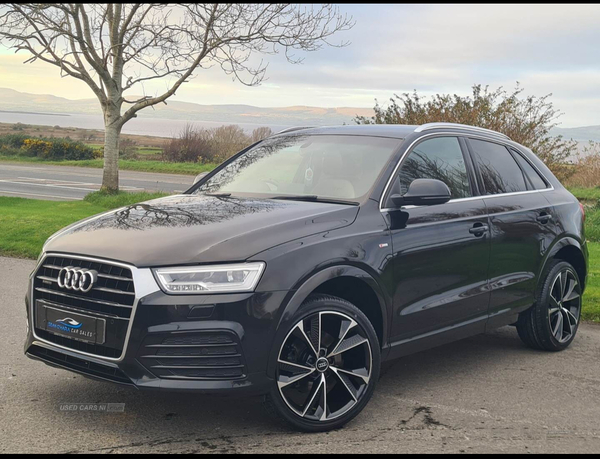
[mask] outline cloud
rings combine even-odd
[[[95,97],[86,84],[72,78],[62,78],[58,67],[38,61],[33,63],[27,64],[22,63],[29,57],[24,53],[15,54],[11,52],[10,54],[6,53],[0,53],[0,87],[15,89],[15,90],[37,94],[50,94],[74,99]]]
[[[180,89],[175,99],[205,104],[249,104],[263,106],[302,105],[371,107],[375,98],[385,101],[395,93],[417,90],[422,94],[451,93],[469,94],[472,83],[511,87],[519,80],[529,94],[541,96],[552,92],[555,105],[565,112],[564,125],[600,124],[600,112],[597,108],[600,95],[600,5],[518,5],[385,5],[345,4],[340,9],[354,15],[357,23],[355,28],[339,35],[339,40],[351,40],[351,46],[343,48],[324,48],[316,53],[297,54],[305,59],[302,65],[290,65],[283,55],[268,56],[268,79],[261,87],[248,88],[224,75],[218,67],[199,71],[196,77]],[[70,98],[92,97],[85,86],[70,79],[60,79],[58,70],[41,64],[25,66],[19,63],[25,58],[5,55],[0,48],[0,85],[30,92],[48,92]],[[164,83],[150,82],[143,88],[148,95],[164,90]]]

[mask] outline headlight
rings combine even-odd
[[[265,268],[264,262],[241,264],[212,266],[154,269],[157,278],[165,292],[171,294],[191,294],[214,293],[247,292],[254,291]]]

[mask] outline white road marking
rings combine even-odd
[[[100,185],[96,183],[86,182],[81,182],[65,180],[44,179],[40,178],[20,177],[17,178],[20,180],[32,181],[41,182],[48,182],[52,184],[62,184],[66,186],[66,185],[70,184],[81,185],[94,186],[98,186]]]
[[[87,188],[72,186],[67,186],[51,184],[35,183],[21,181],[9,180],[0,180],[0,183],[4,183],[20,185],[35,186],[54,188],[64,189],[71,190],[88,191],[89,192],[98,191],[101,185],[92,184],[93,188]],[[145,189],[134,187],[122,186],[120,189],[130,191],[142,191]]]
[[[81,182],[62,180],[44,179],[38,178],[18,177],[19,180],[25,180],[25,182],[14,182],[17,183],[36,184],[29,181],[44,182],[48,182],[47,185],[63,186],[72,189],[78,189],[71,186],[70,184],[82,186],[90,186],[99,189],[102,185],[97,183]],[[129,186],[120,186],[120,189],[125,190],[133,190],[144,191],[144,188]]]
[[[31,183],[24,182],[20,181],[8,180],[0,180],[0,183],[18,184],[22,185],[33,186],[47,187],[73,190],[90,191],[95,191],[94,189],[66,186],[53,185],[49,184]]]
[[[14,192],[2,190],[0,190],[0,195],[6,194],[10,194],[20,196],[34,196],[39,197],[52,198],[66,200],[76,200],[80,201],[84,199],[82,198],[74,198],[62,196],[55,196],[43,194],[36,194],[20,192]]]

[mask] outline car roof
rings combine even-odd
[[[277,135],[293,134],[298,133],[316,135],[349,135],[386,137],[402,139],[413,133],[418,126],[400,125],[381,125],[350,125],[336,126],[314,127],[302,127],[290,128],[280,132]]]
[[[362,125],[327,126],[323,127],[296,127],[286,129],[275,135],[282,135],[298,133],[314,135],[346,135],[369,136],[388,137],[392,138],[403,139],[414,133],[419,133],[441,129],[455,131],[462,133],[472,133],[483,134],[492,137],[500,138],[504,140],[511,140],[508,136],[498,132],[483,128],[455,123],[428,123],[423,125],[376,124]]]

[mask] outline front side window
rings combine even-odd
[[[383,169],[389,162],[393,153],[403,140],[399,139],[358,136],[328,135],[289,135],[267,139],[231,162],[199,188],[195,193],[224,193],[240,196],[273,197],[307,197],[330,198],[353,201],[359,201],[367,195],[376,182]]]
[[[440,137],[424,141],[416,146],[410,153],[401,168],[399,176],[401,195],[406,194],[411,183],[417,179],[438,179],[450,187],[452,199],[468,198],[472,196],[467,169],[461,147],[456,137]]]
[[[473,139],[468,139],[470,144],[475,162],[480,172],[485,192],[489,195],[505,193],[522,192],[528,190],[522,170],[506,147],[495,143]]]

